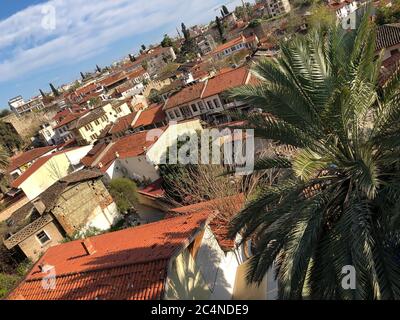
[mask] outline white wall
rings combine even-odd
[[[160,164],[168,149],[170,147],[177,143],[177,137],[187,134],[188,135],[194,135],[198,131],[203,131],[200,120],[196,119],[197,120],[188,121],[176,124],[172,124],[167,128],[153,145],[149,149],[146,154],[147,160],[156,165]],[[162,131],[153,131],[155,133]]]

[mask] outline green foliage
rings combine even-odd
[[[336,17],[334,11],[330,10],[326,5],[322,4],[316,4],[312,6],[311,11],[311,15],[307,18],[307,22],[309,26],[310,29],[316,28],[315,29],[333,26],[336,22]]]
[[[391,6],[387,7],[383,4],[381,4],[381,6],[377,8],[376,15],[376,23],[379,25],[394,23],[398,23],[400,20],[400,0],[393,0]]]
[[[173,40],[167,35],[169,34],[165,34],[163,40],[161,42],[161,46],[164,47],[172,47],[174,45]]]
[[[33,263],[29,260],[25,260],[18,265],[17,266],[12,273],[0,273],[0,299],[4,299],[9,293],[22,279],[31,268]]]
[[[11,111],[7,109],[4,109],[0,111],[0,118],[2,118],[12,113],[11,112]]]
[[[14,150],[14,149],[18,149],[22,146],[23,142],[21,138],[11,125],[2,121],[0,121],[0,146],[2,146],[5,151],[10,152]]]
[[[63,241],[61,242],[66,243],[77,240],[84,239],[98,235],[102,234],[103,232],[103,231],[95,227],[90,227],[85,231],[84,232],[78,231],[74,232],[74,234],[70,236],[66,236],[63,240]]]
[[[226,41],[225,36],[225,29],[219,17],[217,15],[216,20],[216,24],[220,37],[221,41],[224,42]]]
[[[120,212],[126,212],[136,204],[138,200],[137,186],[132,180],[125,178],[112,179],[109,185],[109,191],[117,205]]]
[[[263,110],[263,114],[243,115],[258,136],[289,146],[295,151],[291,155],[284,154],[279,158],[267,158],[256,162],[256,169],[267,170],[281,168],[286,172],[272,187],[260,188],[246,207],[231,223],[231,237],[240,232],[244,239],[256,239],[247,278],[250,282],[261,282],[270,267],[275,264],[281,299],[303,299],[306,292],[310,299],[400,299],[400,261],[399,257],[400,197],[400,70],[381,88],[378,83],[381,59],[375,57],[376,27],[368,20],[368,11],[357,30],[346,31],[339,27],[332,26],[311,31],[307,36],[297,36],[291,41],[280,44],[281,54],[277,59],[260,61],[253,70],[260,80],[260,84],[232,90],[231,97]],[[356,273],[356,289],[347,291],[341,286],[342,268],[347,265],[354,266]]]
[[[185,60],[191,60],[196,57],[196,56],[199,51],[199,49],[196,42],[190,35],[190,31],[186,27],[184,23],[182,23],[182,33],[184,37],[184,41],[182,45],[179,53],[177,59],[178,62],[183,63],[187,61]]]
[[[16,285],[20,280],[20,277],[17,275],[6,274],[0,273],[0,299],[4,299],[8,294]]]
[[[251,28],[255,28],[261,25],[261,19],[254,19],[249,23],[248,27]]]
[[[154,104],[155,103],[159,104],[158,103],[162,102],[162,97],[160,95],[158,90],[154,89],[153,88],[150,92],[149,96],[148,98],[150,102]]]

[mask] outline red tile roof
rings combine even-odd
[[[7,299],[44,300],[87,300],[91,299],[118,300],[138,300],[163,299],[170,260],[187,246],[191,240],[207,221],[208,213],[199,212],[194,214],[169,219],[154,223],[88,238],[95,252],[89,255],[84,248],[81,240],[66,243],[50,248],[33,268],[27,276],[10,295]],[[44,264],[54,266],[56,275],[56,288],[52,290],[43,290],[42,281],[45,274],[41,272],[39,266]]]
[[[243,85],[248,81],[249,75],[249,71],[246,67],[242,67],[236,69],[219,74],[212,78],[208,80],[206,88],[203,93],[202,98],[206,98],[220,93],[230,89],[236,87]]]
[[[117,120],[112,126],[109,131],[110,134],[114,134],[126,131],[128,129],[131,127],[132,123],[135,118],[137,114],[138,113],[132,112],[134,113],[131,113],[118,119]]]
[[[75,112],[67,114],[53,129],[56,129],[68,124],[82,116],[89,112],[89,110],[85,110],[80,112]]]
[[[256,36],[254,35],[253,35],[247,38],[242,35],[240,35],[240,36],[236,38],[231,40],[228,42],[217,47],[213,52],[213,54],[216,54],[232,47],[242,43],[247,43],[252,42],[256,40]]]
[[[153,198],[160,198],[164,196],[165,194],[165,190],[162,189],[162,187],[163,179],[161,178],[146,186],[145,188],[138,190],[139,193],[149,196]]]
[[[127,79],[127,75],[126,75],[122,73],[119,73],[111,75],[110,76],[106,78],[99,82],[99,84],[104,85],[102,86],[107,87],[122,80]]]
[[[93,146],[93,147],[84,158],[81,159],[81,162],[83,165],[88,167],[92,165],[92,164],[97,158],[102,151],[106,148],[107,144],[105,143],[100,143]]]
[[[11,157],[9,166],[8,167],[7,172],[11,172],[20,167],[28,163],[33,161],[56,148],[56,146],[48,146],[46,147],[36,148],[25,152],[21,154]]]
[[[188,85],[190,86],[186,87],[174,95],[170,96],[166,102],[164,109],[165,110],[178,106],[180,106],[186,103],[193,101],[197,99],[200,99],[201,96],[206,83],[204,82],[200,82],[193,85]]]
[[[134,157],[144,154],[148,148],[150,148],[156,141],[147,141],[147,131],[143,131],[127,136],[123,137],[115,141],[104,154],[99,161],[95,160],[99,165],[101,162],[101,171],[105,172],[112,163],[118,158],[125,159],[125,158]],[[100,151],[98,154],[100,155]]]
[[[228,197],[190,205],[173,209],[168,213],[167,217],[172,217],[179,215],[192,214],[198,212],[208,212],[210,219],[209,225],[222,250],[229,251],[233,249],[236,242],[228,237],[228,226],[229,220],[243,208],[245,202],[245,198],[243,194]],[[224,211],[223,217],[219,211]]]
[[[144,127],[153,124],[159,123],[165,121],[166,117],[166,115],[164,111],[163,110],[163,105],[151,105],[149,108],[141,112],[137,120],[134,125],[134,128]]]
[[[147,71],[142,67],[139,68],[128,73],[127,72],[127,77],[129,80],[139,78],[137,77],[142,77]]]

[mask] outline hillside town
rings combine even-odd
[[[48,88],[38,88],[34,97],[10,96],[7,110],[1,111],[0,256],[0,298],[14,300],[256,300],[331,298],[330,294],[346,299],[353,299],[352,293],[338,292],[320,279],[338,268],[333,256],[323,255],[343,243],[310,245],[326,233],[332,238],[350,223],[351,217],[343,222],[328,208],[331,203],[346,219],[358,199],[368,199],[360,205],[385,213],[398,206],[397,189],[385,190],[389,182],[379,175],[398,165],[398,139],[398,109],[382,116],[378,126],[389,126],[377,136],[391,149],[383,158],[391,164],[379,168],[381,149],[364,163],[377,169],[365,175],[359,167],[348,165],[342,173],[341,166],[350,163],[343,156],[333,159],[335,152],[363,158],[368,148],[353,153],[347,145],[366,132],[374,131],[373,115],[367,112],[352,122],[364,127],[352,136],[343,137],[336,126],[334,111],[345,115],[362,112],[374,103],[392,106],[389,94],[399,90],[393,79],[400,79],[400,2],[396,0],[256,0],[234,7],[228,3],[217,7],[215,20],[203,25],[179,25],[175,35],[165,34],[161,43],[146,43],[109,65],[100,65],[93,60],[93,70],[82,70],[74,81],[61,85],[50,83]],[[196,137],[196,145],[208,132],[218,132],[217,136],[208,137],[206,144],[217,145],[218,153],[223,154],[227,145],[240,147],[248,151],[250,131],[238,137],[234,131],[254,129],[253,153],[254,174],[238,175],[232,162],[192,164],[170,163],[173,153],[181,154],[184,143]],[[322,39],[310,40],[316,31],[333,26],[346,37],[364,23],[376,29],[366,37],[372,42],[358,51],[347,42],[329,43],[339,51],[337,56],[321,53],[329,64],[307,55],[322,49]],[[342,261],[351,261],[367,275],[371,272],[365,256],[354,258],[351,254],[356,248],[352,247]],[[380,65],[370,78],[363,59],[368,55]],[[332,75],[343,75],[334,68],[345,68],[347,74],[337,81]],[[369,236],[353,226],[351,230],[361,238]],[[391,198],[381,207],[374,202],[387,196]],[[319,109],[323,105],[335,106],[315,113],[308,110]],[[347,113],[340,104],[355,106]],[[333,131],[318,131],[318,123]],[[370,298],[368,281],[363,298]],[[328,289],[315,288],[317,280]],[[395,299],[400,297],[396,292],[386,295]],[[288,215],[298,209],[297,219]],[[344,57],[354,59],[345,66]],[[367,78],[377,84],[367,86]],[[343,120],[343,128],[353,127]],[[360,190],[353,198],[350,190]],[[365,220],[360,212],[355,219]],[[329,149],[333,139],[338,145]],[[375,238],[365,242],[373,246]],[[312,268],[320,268],[313,277]],[[298,52],[291,45],[299,43]],[[338,95],[328,97],[330,90]],[[339,87],[350,82],[352,87]]]

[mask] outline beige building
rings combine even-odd
[[[70,128],[78,144],[83,145],[90,144],[96,141],[105,127],[111,123],[113,123],[118,119],[131,113],[131,111],[127,103],[123,102],[121,103],[108,103],[102,106],[96,108],[87,113],[78,119],[72,128]]]
[[[20,175],[16,179],[12,181],[11,186],[22,190],[29,200],[33,200],[40,194],[60,179],[66,176],[70,173],[82,167],[80,161],[90,150],[92,146],[85,146],[83,147],[78,147],[67,149],[63,151],[48,154],[38,158]]]
[[[48,248],[61,242],[65,236],[73,236],[78,232],[82,232],[92,227],[102,230],[106,230],[110,228],[118,217],[117,207],[101,180],[102,174],[97,171],[82,170],[59,180],[33,200],[14,213],[6,221],[9,227],[7,233],[4,237],[4,245],[10,250],[19,250],[27,257],[35,262]]]

